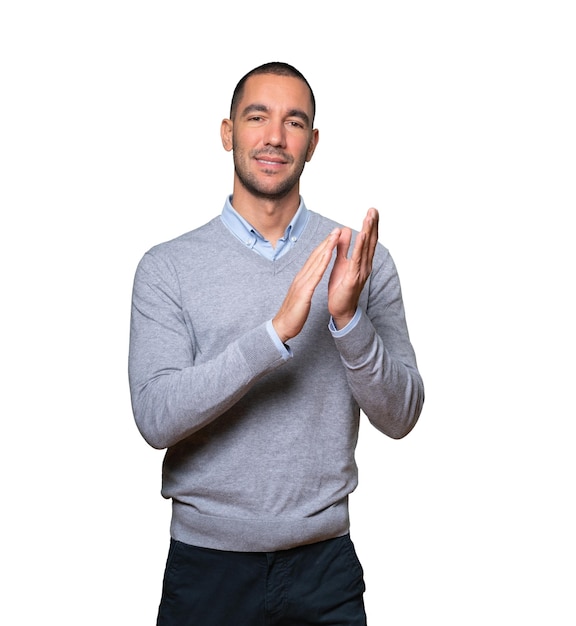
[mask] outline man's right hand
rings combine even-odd
[[[283,343],[299,334],[303,327],[308,317],[314,292],[326,270],[331,260],[333,252],[340,238],[341,228],[335,228],[330,234],[312,253],[302,268],[295,277],[283,302],[278,312],[272,321],[275,330]]]

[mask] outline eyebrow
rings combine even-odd
[[[254,103],[245,107],[242,112],[242,116],[245,116],[255,112],[261,112],[266,113],[270,111],[269,107],[263,104]],[[310,126],[310,121],[309,117],[306,112],[300,109],[292,109],[287,112],[286,117],[296,117],[302,120],[306,125]]]

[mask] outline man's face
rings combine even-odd
[[[233,122],[228,128],[228,147],[223,133],[224,147],[232,148],[236,178],[249,193],[259,198],[278,199],[285,197],[298,186],[298,182],[306,162],[311,159],[318,139],[318,132],[312,129],[312,103],[309,89],[304,82],[296,78],[268,74],[251,76],[246,82],[243,95],[238,105]]]

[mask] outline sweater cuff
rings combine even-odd
[[[263,323],[239,338],[237,346],[253,376],[258,377],[274,370],[286,361],[283,357],[268,331],[266,323]]]
[[[360,366],[371,359],[377,349],[377,344],[375,341],[375,330],[370,320],[367,315],[361,313],[356,321],[354,328],[345,333],[341,332],[348,328],[352,322],[340,331],[339,335],[333,334],[338,350],[345,364],[350,367],[354,368]]]

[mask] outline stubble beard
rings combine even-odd
[[[245,159],[245,153],[234,146],[233,152],[233,156],[235,172],[238,179],[244,188],[253,196],[261,199],[274,200],[279,200],[287,196],[294,188],[297,185],[305,165],[305,159],[303,158],[291,175],[286,178],[281,180],[274,186],[265,185],[260,182],[256,176],[248,171],[248,168],[243,166]],[[252,159],[256,156],[266,156],[266,152],[254,152],[248,154],[248,160]],[[269,156],[280,153],[268,152]],[[286,159],[286,154],[281,156]]]

